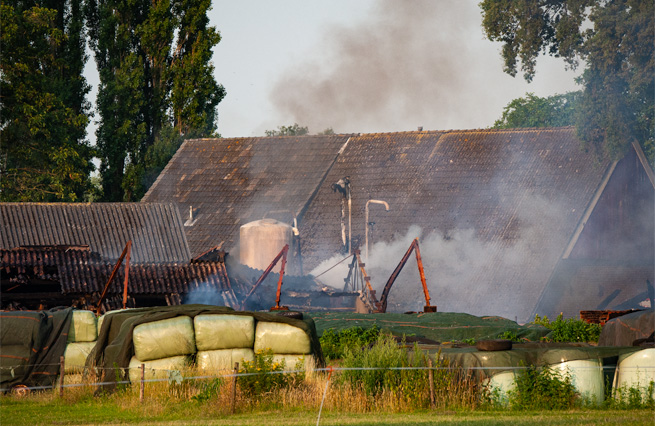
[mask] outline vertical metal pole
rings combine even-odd
[[[59,388],[59,396],[63,398],[64,392],[64,386],[65,366],[65,361],[64,356],[60,356],[60,367]]]
[[[143,403],[144,401],[144,397],[145,377],[145,364],[141,363],[141,371],[140,390],[140,402]]]
[[[433,366],[431,358],[428,358],[428,365],[429,369],[428,372],[429,378],[430,400],[430,405],[433,410],[435,407],[435,401],[434,386],[433,369],[432,371]]]
[[[349,212],[348,229],[348,255],[352,254],[352,228],[351,224],[352,212],[351,214],[352,209],[351,196],[350,188],[348,185],[348,208]]]
[[[368,245],[369,223],[369,202],[367,202],[365,208],[365,251],[366,249],[365,258],[366,264],[370,263],[369,262],[369,250]]]
[[[231,413],[234,415],[235,411],[236,391],[237,377],[239,369],[239,363],[235,361],[234,368],[234,374],[232,384],[231,406]]]
[[[123,309],[126,309],[128,289],[129,264],[130,260],[131,250],[132,241],[130,239],[127,244],[127,252],[125,262],[124,282],[123,301]]]

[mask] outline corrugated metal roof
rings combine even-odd
[[[302,211],[309,201],[341,149],[348,139],[349,135],[330,135],[326,136],[275,137],[269,138],[197,139],[185,141],[145,196],[143,202],[175,201],[179,206],[185,222],[194,224],[185,228],[191,252],[195,257],[223,242],[226,249],[231,249],[238,240],[240,225],[266,217],[277,218],[288,223]],[[193,207],[193,221],[188,221],[189,207]]]
[[[90,204],[74,203],[0,203],[0,248],[9,249],[21,246],[50,245],[88,245],[91,250],[99,253],[108,260],[114,260],[119,257],[129,239],[133,242],[131,256],[133,262],[187,262],[191,257],[177,206],[171,203],[94,203]]]

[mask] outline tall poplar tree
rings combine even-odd
[[[91,188],[89,174],[94,168],[92,162],[93,150],[85,139],[90,107],[84,98],[90,89],[82,73],[86,62],[82,0],[10,1],[1,0],[0,5],[0,20],[2,24],[0,58],[0,201],[81,201]]]
[[[215,28],[208,26],[209,0],[89,0],[87,12],[91,41],[100,75],[100,83],[97,102],[100,119],[97,137],[101,160],[100,170],[105,201],[138,200],[179,146],[185,137],[215,136],[216,127],[216,107],[225,95],[225,89],[214,81],[211,49],[221,40]]]

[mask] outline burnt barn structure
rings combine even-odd
[[[122,203],[72,204],[53,203],[0,203],[1,224],[0,249],[0,302],[3,309],[45,309],[57,306],[73,306],[89,309],[95,307],[127,242],[132,241],[128,273],[127,306],[152,306],[180,304],[188,293],[194,290],[211,290],[216,303],[227,306],[236,306],[238,294],[247,291],[238,284],[233,288],[228,277],[224,261],[224,251],[209,259],[191,259],[177,206],[173,204]],[[103,302],[103,309],[108,310],[123,307],[123,286],[126,269],[124,262],[109,286],[107,296]]]
[[[535,314],[577,316],[580,310],[649,308],[648,282],[654,282],[655,178],[639,146],[634,144],[619,162],[603,159],[583,150],[573,127],[507,130],[422,131],[391,133],[186,140],[143,199],[144,203],[174,202],[182,213],[183,228],[192,258],[221,243],[230,253],[238,248],[240,226],[269,217],[294,227],[298,273],[312,271],[328,259],[340,260],[352,249],[365,249],[368,237],[372,254],[367,266],[373,286],[379,290],[414,237],[419,237],[430,293],[440,311],[455,311],[528,320]],[[415,272],[402,272],[389,297],[390,310],[417,310],[423,299]],[[389,212],[369,201],[385,201],[390,207]],[[324,281],[335,287],[344,286],[342,281]],[[370,216],[366,224],[367,203]]]

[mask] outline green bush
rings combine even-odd
[[[605,406],[611,409],[655,409],[655,399],[653,396],[655,388],[655,381],[650,381],[647,387],[634,386],[627,388],[624,387],[613,389],[613,395],[606,397]]]
[[[400,393],[407,401],[414,401],[417,406],[423,406],[426,402],[426,395],[428,383],[428,372],[424,369],[417,369],[413,367],[426,367],[428,363],[428,356],[415,345],[413,352],[400,347],[391,335],[380,334],[374,345],[370,348],[346,348],[342,366],[345,370],[339,376],[340,383],[347,383],[354,387],[361,387],[367,395],[374,397],[384,392]]]
[[[573,384],[571,376],[567,374],[562,375],[548,367],[540,368],[534,366],[530,366],[520,374],[515,375],[516,388],[508,392],[510,405],[514,409],[546,410],[559,409],[563,410],[573,408],[580,400]]]
[[[258,397],[278,389],[293,385],[296,381],[304,379],[304,373],[284,373],[286,366],[284,361],[281,363],[273,362],[273,354],[272,350],[268,349],[263,351],[257,351],[253,361],[244,361],[239,369],[239,374],[246,374],[238,377],[237,381],[241,390],[246,396],[253,397]]]
[[[537,314],[533,323],[544,326],[552,331],[548,334],[548,339],[554,342],[597,342],[601,332],[602,326],[598,324],[591,324],[579,319],[570,318],[564,320],[562,314],[559,314],[555,321],[550,321],[547,316],[541,317]]]
[[[365,329],[359,326],[349,328],[336,332],[332,329],[325,330],[320,338],[321,345],[324,356],[329,359],[339,359],[343,357],[347,349],[352,350],[373,344],[378,338],[380,331],[376,324],[371,327]]]

